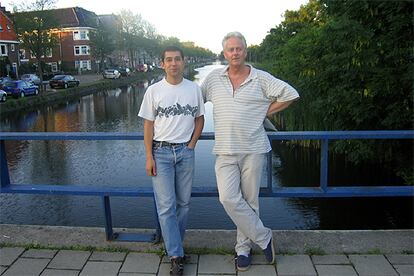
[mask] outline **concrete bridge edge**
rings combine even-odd
[[[397,254],[414,252],[414,229],[406,230],[273,230],[273,235],[276,245],[276,251],[281,254]],[[143,242],[125,242],[105,241],[105,228],[91,227],[77,227],[53,226],[0,224],[0,243],[4,245],[37,245],[43,247],[71,248],[79,248],[92,247],[104,250],[125,249],[136,251],[159,251],[162,245]],[[232,251],[234,246],[236,235],[236,230],[205,230],[189,229],[185,236],[185,248]],[[116,228],[114,231],[128,233],[153,233],[153,229],[129,229]]]

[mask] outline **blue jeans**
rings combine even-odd
[[[156,176],[152,177],[153,188],[159,221],[164,242],[168,256],[184,256],[183,243],[188,217],[190,199],[194,173],[194,150],[187,147],[186,144],[169,146],[153,146],[153,154],[156,166]]]

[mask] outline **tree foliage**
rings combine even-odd
[[[111,54],[116,48],[116,34],[113,33],[104,26],[101,23],[96,30],[90,33],[91,50],[92,48],[91,54],[96,58],[94,59],[99,60],[99,64],[104,64],[105,58]]]
[[[284,124],[289,130],[378,130],[413,129],[413,63],[414,59],[413,8],[413,1],[326,0],[310,0],[308,4],[295,11],[286,11],[284,22],[272,29],[258,49],[254,49],[252,57],[261,62],[263,67],[282,79],[287,81],[297,88],[301,96],[301,100],[283,113]],[[413,152],[411,143],[395,142],[381,143],[380,148],[388,153],[381,161],[391,163],[399,168],[400,173],[404,173],[412,176],[412,155],[408,154],[398,155],[403,152]],[[335,150],[346,153],[350,159],[356,162],[367,159],[376,159],[376,150],[371,142],[339,142],[334,145]]]
[[[170,45],[178,46],[183,48],[184,54],[188,57],[192,57],[196,59],[207,57],[211,58],[215,55],[209,50],[195,46],[193,42],[181,42],[177,37],[167,37],[157,34],[156,28],[151,23],[147,21],[139,14],[134,14],[129,10],[122,10],[118,16],[120,17],[122,23],[121,44],[121,48],[128,50],[131,62],[137,54],[137,50],[145,51],[151,57],[158,57],[163,47]],[[134,64],[130,65],[134,67]]]
[[[52,31],[58,27],[57,22],[53,16],[52,10],[47,10],[54,5],[55,0],[37,0],[34,2],[25,4],[19,8],[15,6],[15,11],[22,10],[23,12],[14,13],[13,18],[17,36],[22,43],[22,47],[29,50],[31,55],[36,58],[38,74],[42,80],[43,73],[41,64],[44,57],[50,54],[52,50],[58,42],[57,38]],[[29,17],[27,12],[30,12]]]

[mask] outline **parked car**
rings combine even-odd
[[[7,96],[7,92],[4,92],[6,91],[0,89],[0,102],[6,102]]]
[[[131,72],[129,68],[127,67],[119,67],[117,70],[119,71],[121,76],[130,76],[131,74]]]
[[[28,82],[31,82],[36,85],[40,85],[41,80],[40,79],[37,75],[33,74],[23,74],[20,79]]]
[[[119,78],[121,74],[120,73],[117,69],[105,69],[103,72],[103,77],[106,79],[117,79]]]
[[[9,95],[11,95],[16,98],[20,97],[24,97],[27,95],[38,95],[39,91],[39,90],[38,86],[33,84],[33,83],[21,80],[16,80],[18,81],[10,81],[5,83],[3,87],[3,90]]]
[[[7,77],[0,77],[0,88],[1,90],[5,82],[12,81],[12,80],[11,78],[6,76]]]
[[[43,75],[43,81],[47,81],[53,78],[54,76],[59,75],[64,75],[66,74],[62,71],[57,71],[55,72],[44,72]]]
[[[80,81],[77,79],[76,79],[71,75],[57,75],[48,81],[51,88],[63,88],[74,87],[79,86]]]

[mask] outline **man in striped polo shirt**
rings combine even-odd
[[[274,77],[268,73],[257,69],[245,63],[247,53],[245,37],[240,32],[231,32],[225,36],[222,42],[224,56],[228,62],[228,66],[212,71],[206,78],[202,84],[203,100],[212,102],[214,111],[215,139],[215,145],[213,151],[216,155],[215,169],[220,201],[228,214],[237,227],[237,242],[235,248],[237,259],[236,263],[238,270],[245,271],[250,267],[252,242],[256,244],[262,248],[267,261],[273,265],[275,258],[275,254],[271,229],[265,227],[259,217],[259,191],[267,161],[266,154],[271,150],[271,146],[262,123],[266,117],[287,108],[293,101],[299,98],[297,91],[288,84]]]

